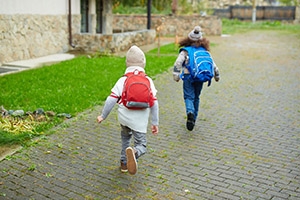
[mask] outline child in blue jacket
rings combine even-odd
[[[189,59],[188,52],[182,48],[174,64],[173,74],[173,78],[177,83],[182,77],[183,83],[183,89],[184,99],[186,110],[187,119],[186,124],[186,128],[190,131],[192,131],[195,125],[195,122],[197,118],[200,104],[200,96],[203,85],[204,82],[194,81],[190,74],[189,70],[185,66],[193,64],[194,63],[189,63]],[[186,38],[182,39],[179,43],[179,47],[188,47],[203,48],[207,51],[211,50],[210,49],[209,42],[210,41],[202,37],[201,26],[196,26],[188,35]],[[219,70],[214,61],[213,63],[214,71],[214,79],[218,82],[220,78]]]

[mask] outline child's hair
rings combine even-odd
[[[210,51],[210,43],[208,39],[204,38],[200,39],[196,41],[191,40],[189,37],[187,37],[183,39],[179,42],[179,47],[183,47],[192,46],[198,47],[202,46],[204,48],[208,51]]]

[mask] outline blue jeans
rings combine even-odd
[[[186,114],[191,113],[195,114],[194,115],[194,119],[196,120],[197,119],[200,102],[200,95],[202,90],[203,84],[203,82],[195,82],[191,80],[190,75],[185,75],[184,74],[185,78],[183,81],[183,90],[184,98],[186,109]]]

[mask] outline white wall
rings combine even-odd
[[[31,14],[50,15],[63,15],[68,13],[68,0],[0,0],[0,14]],[[71,0],[72,5],[71,10],[72,8],[72,14],[80,14],[80,0]]]

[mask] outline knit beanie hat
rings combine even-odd
[[[144,68],[146,63],[146,59],[144,54],[142,50],[138,47],[134,45],[127,51],[126,58],[126,65],[127,67],[132,66],[138,66]]]
[[[201,28],[200,26],[195,26],[194,29],[195,30],[193,30],[188,34],[188,38],[194,41],[196,41],[200,39],[202,39],[202,35]]]

